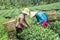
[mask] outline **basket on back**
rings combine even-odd
[[[15,31],[16,29],[15,30],[16,20],[15,19],[11,19],[9,20],[4,22],[3,24],[6,29],[8,32]]]
[[[54,10],[50,10],[52,11],[45,11],[45,12],[47,16],[49,21],[55,21],[56,19],[56,11]]]

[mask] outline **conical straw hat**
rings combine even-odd
[[[33,18],[36,14],[38,12],[30,12],[30,18]]]

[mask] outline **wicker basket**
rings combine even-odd
[[[8,32],[15,31],[16,30],[15,27],[16,23],[16,19],[12,19],[5,21],[3,24],[6,29]]]
[[[54,10],[50,10],[52,11],[45,11],[46,15],[48,16],[48,20],[51,21],[55,21],[56,19],[56,11]]]

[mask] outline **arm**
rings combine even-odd
[[[24,21],[26,24],[26,25],[30,27],[30,25],[26,20],[25,18]]]

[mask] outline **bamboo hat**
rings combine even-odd
[[[28,15],[29,15],[30,11],[28,8],[25,8],[22,12]]]
[[[34,12],[30,12],[30,18],[32,18],[36,15],[37,11],[32,11]]]

